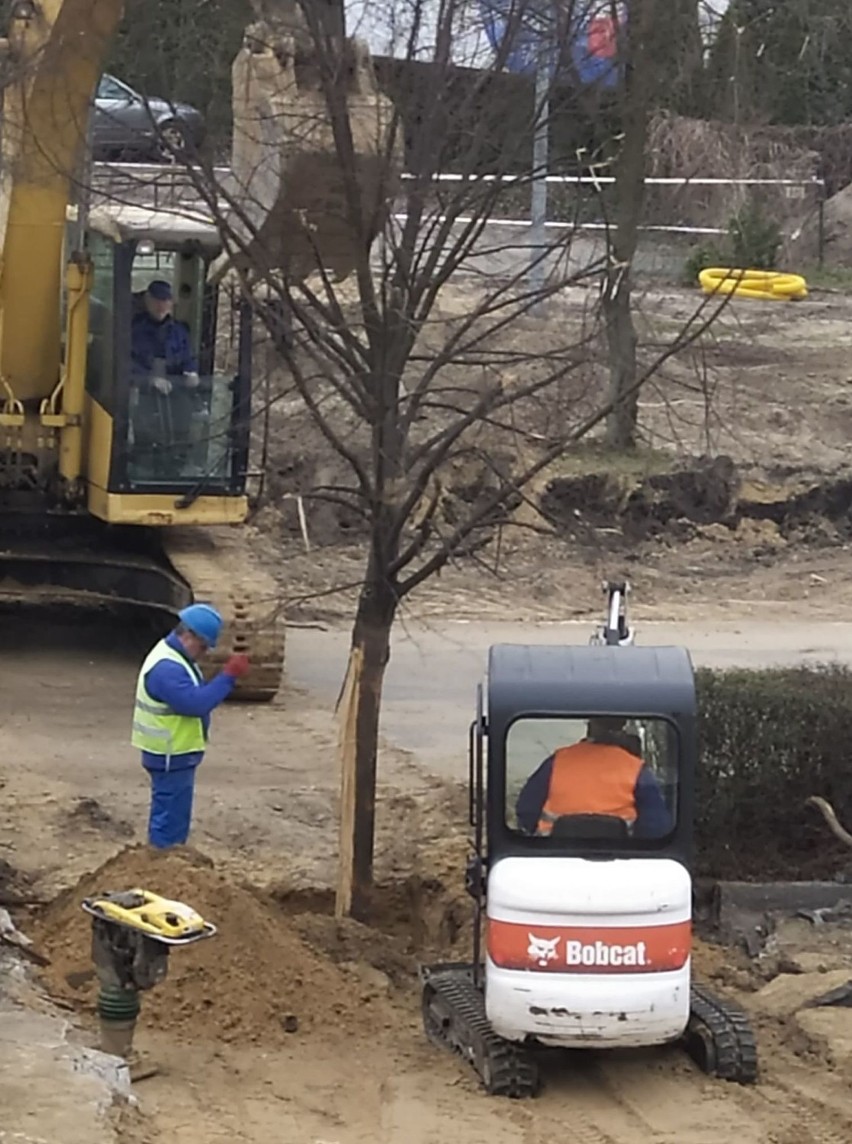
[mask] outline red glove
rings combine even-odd
[[[250,668],[250,662],[248,656],[244,654],[232,654],[226,662],[223,669],[223,673],[234,678],[239,678],[247,674]]]

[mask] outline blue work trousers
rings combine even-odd
[[[148,841],[151,846],[164,849],[186,843],[190,833],[196,766],[175,770],[163,771],[147,769],[151,782],[151,801],[148,830]]]

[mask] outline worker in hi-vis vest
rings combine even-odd
[[[208,604],[193,604],[179,612],[177,628],[156,644],[143,662],[137,681],[131,743],[142,752],[142,764],[149,773],[152,791],[147,841],[153,846],[163,848],[184,844],[189,839],[196,769],[202,761],[208,738],[211,712],[231,694],[237,679],[249,671],[249,659],[243,654],[230,655],[220,675],[205,683],[197,662],[207,650],[216,647],[223,624],[220,614]]]
[[[547,758],[527,780],[516,801],[516,815],[520,828],[527,834],[548,836],[559,817],[576,815],[604,815],[620,818],[627,824],[632,836],[639,838],[662,838],[672,830],[672,820],[655,775],[642,758],[638,737],[624,733],[626,718],[608,717],[589,718],[586,738],[570,746],[560,748]]]

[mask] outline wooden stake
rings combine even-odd
[[[338,720],[338,754],[340,761],[340,803],[339,868],[335,907],[335,915],[338,919],[351,915],[355,877],[355,839],[357,827],[356,780],[357,713],[358,686],[363,668],[363,648],[353,648],[350,652],[346,675],[338,701],[336,712]]]

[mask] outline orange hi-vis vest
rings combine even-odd
[[[537,830],[538,835],[549,835],[556,820],[564,815],[595,814],[617,817],[631,824],[636,821],[635,786],[644,761],[622,748],[614,745],[582,741],[568,747],[558,749],[554,754],[548,794],[541,813]]]

